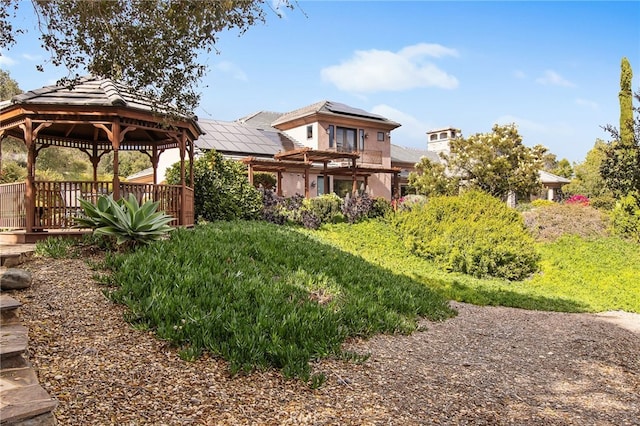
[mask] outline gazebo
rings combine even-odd
[[[160,210],[174,217],[173,226],[191,226],[194,222],[193,178],[186,184],[185,158],[193,168],[194,142],[202,133],[195,117],[183,116],[169,106],[154,104],[151,100],[115,81],[90,76],[82,78],[72,89],[59,86],[49,86],[14,96],[11,100],[0,103],[0,141],[9,136],[22,140],[27,147],[27,176],[25,182],[0,185],[0,229],[24,230],[28,239],[38,239],[36,235],[44,231],[71,228],[74,218],[82,213],[78,198],[94,201],[101,195],[112,194],[116,199],[134,194],[140,203],[149,200],[158,201]],[[36,160],[41,150],[52,146],[72,148],[85,152],[93,167],[93,179],[89,181],[48,181],[36,180]],[[153,184],[122,183],[118,175],[119,151],[138,151],[147,155],[154,170]],[[157,180],[158,157],[168,148],[179,148],[181,185],[158,185]],[[102,156],[113,151],[113,179],[109,181],[98,181],[97,168]]]

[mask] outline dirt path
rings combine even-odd
[[[622,316],[632,325],[625,329],[601,315],[550,313],[498,307],[483,307],[454,303],[460,315],[441,323],[423,322],[426,329],[408,336],[378,336],[367,341],[351,341],[345,346],[359,353],[372,354],[364,364],[326,359],[313,367],[327,375],[327,384],[315,391],[295,380],[286,380],[276,371],[259,372],[247,376],[229,377],[225,361],[204,357],[193,364],[181,360],[174,349],[147,332],[132,329],[123,319],[123,308],[109,303],[82,260],[49,261],[34,260],[22,266],[34,272],[35,284],[30,290],[13,295],[25,304],[21,315],[30,331],[31,359],[46,390],[61,402],[55,413],[60,425],[223,425],[227,424],[254,425],[369,425],[480,424],[547,425],[640,425],[640,333],[627,329],[637,325],[637,316]]]

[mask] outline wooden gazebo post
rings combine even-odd
[[[27,171],[25,196],[26,200],[26,232],[32,232],[35,224],[35,198],[34,177],[36,154],[36,149],[32,131],[32,121],[29,117],[25,118],[24,126],[21,125],[24,135],[24,140],[27,147]]]
[[[119,168],[119,163],[120,135],[120,123],[117,117],[113,122],[110,137],[113,149],[114,154],[113,159],[113,196],[117,201],[120,197],[120,191]]]
[[[186,134],[182,132],[179,139],[180,161],[181,191],[180,214],[179,223],[183,226],[186,222],[186,212],[184,207],[186,204],[186,187],[185,164],[184,164],[186,149]]]

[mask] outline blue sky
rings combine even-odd
[[[392,144],[426,149],[426,130],[452,126],[461,129],[464,135],[490,131],[494,123],[516,123],[526,145],[543,144],[557,156],[574,162],[582,160],[598,138],[609,139],[600,126],[619,123],[618,97],[621,59],[626,56],[634,69],[633,90],[640,89],[640,2],[539,2],[330,1],[302,1],[295,10],[284,10],[282,19],[269,11],[266,24],[259,24],[240,36],[234,31],[220,34],[218,53],[205,58],[210,70],[201,85],[202,101],[196,113],[203,119],[233,120],[260,110],[286,112],[323,100],[340,102],[385,116],[403,125],[392,133]],[[53,82],[66,73],[47,67],[45,74],[35,71],[35,64],[47,57],[33,29],[9,50],[1,52],[0,68],[8,70],[23,90],[34,89]],[[23,11],[16,21],[18,25],[34,26],[29,2],[23,0]]]

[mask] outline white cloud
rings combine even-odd
[[[242,81],[248,81],[248,78],[245,72],[239,67],[231,62],[227,61],[223,61],[214,65],[213,69],[232,76],[232,78]]]
[[[432,124],[421,121],[415,117],[385,104],[381,104],[372,108],[371,112],[385,117],[401,124],[402,126],[392,131],[392,143],[403,146],[407,146],[426,150],[427,142],[426,132],[430,129],[435,128]]]
[[[7,56],[6,56],[0,52],[0,65],[3,66],[10,66],[16,64],[17,62],[11,58]]]
[[[416,88],[433,87],[452,89],[458,87],[458,80],[432,63],[423,60],[427,57],[439,58],[446,56],[458,56],[458,51],[436,44],[421,43],[406,47],[397,52],[381,50],[356,51],[353,57],[338,65],[329,66],[321,70],[321,76],[324,81],[329,82],[344,91],[360,93],[369,93],[383,91],[402,91]]]
[[[551,85],[567,87],[575,87],[575,84],[567,80],[560,75],[556,72],[552,70],[546,70],[543,76],[536,79],[537,83],[545,85]]]
[[[596,110],[599,108],[599,104],[597,102],[586,99],[581,98],[577,98],[575,101],[576,104],[580,106],[586,107],[591,109]]]
[[[42,57],[41,55],[33,55],[26,53],[25,53],[21,55],[21,57],[28,60],[29,61],[39,61],[43,58]]]

